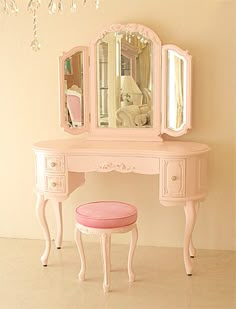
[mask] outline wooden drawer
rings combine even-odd
[[[186,163],[185,159],[162,159],[161,162],[160,186],[160,197],[163,198],[163,197],[170,198],[181,198],[185,197],[186,193],[186,174],[185,176]]]
[[[159,174],[159,158],[147,157],[140,157],[106,156],[94,156],[90,155],[88,156],[68,156],[68,163],[67,161],[69,171],[84,172],[94,172],[92,171],[101,172],[105,172],[116,171],[125,173],[129,172],[133,172],[147,174]]]
[[[51,172],[62,173],[65,171],[65,161],[64,156],[46,156],[45,159],[45,168],[47,172]]]
[[[49,192],[62,193],[66,191],[65,180],[65,176],[63,175],[58,176],[46,175],[45,178],[45,191]]]

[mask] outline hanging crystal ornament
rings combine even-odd
[[[33,32],[34,36],[33,41],[32,40],[30,47],[31,45],[32,50],[36,51],[40,50],[40,44],[38,40],[37,33],[37,11],[39,10],[41,2],[40,0],[30,0],[29,4],[28,5],[28,10],[32,15],[33,13]]]
[[[30,0],[28,4],[28,7],[27,8],[29,12],[33,14],[35,12],[33,11],[38,11],[40,7],[41,3],[41,1],[39,0]]]
[[[31,41],[31,46],[34,51],[38,51],[40,48],[40,44],[38,40],[37,33],[38,33],[37,18],[37,14],[39,9],[41,5],[41,0],[27,0],[28,4],[27,9],[33,16],[33,35],[34,35],[32,43]],[[1,11],[6,14],[17,14],[19,10],[18,11],[17,1],[15,0],[0,0],[0,3]],[[48,3],[48,10],[50,14],[54,14],[58,12],[62,13],[64,9],[63,6],[63,0],[49,0]],[[78,9],[78,4],[79,0],[71,0],[71,4],[70,9],[72,13],[76,12]],[[100,0],[93,0],[95,5],[96,9],[98,9],[100,4]],[[87,6],[86,5],[88,1],[86,0],[81,0],[83,6]],[[128,41],[128,36],[126,33],[126,38]]]
[[[59,0],[58,6],[58,10],[61,14],[63,12],[64,8],[63,9],[63,4],[62,0]]]
[[[3,3],[3,13],[5,14],[9,14],[10,10],[9,9],[9,5],[7,0],[4,0]]]
[[[57,12],[57,5],[55,0],[52,0],[49,2],[48,9],[49,14],[53,15],[54,14]]]
[[[99,0],[95,0],[95,3],[96,9],[99,9],[99,5],[100,1]]]
[[[3,13],[8,14],[10,13],[16,15],[18,12],[18,8],[16,3],[15,0],[6,0],[2,1],[3,3]]]
[[[77,5],[76,0],[72,0],[71,7],[70,8],[72,13],[75,13],[77,10]]]
[[[10,2],[9,0],[9,8],[11,13],[15,15],[18,13],[18,8],[16,4],[15,0],[11,0]]]

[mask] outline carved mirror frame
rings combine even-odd
[[[191,57],[187,51],[185,51],[174,45],[162,45],[160,40],[156,33],[150,29],[142,25],[136,24],[129,24],[123,25],[119,24],[115,24],[106,29],[91,43],[89,47],[81,46],[76,47],[61,56],[59,65],[60,73],[60,124],[66,132],[77,135],[88,131],[88,139],[135,140],[133,141],[143,140],[162,141],[162,134],[166,133],[171,136],[178,136],[186,134],[187,130],[191,128]],[[106,34],[113,33],[120,33],[139,34],[152,42],[152,51],[151,55],[152,65],[152,114],[153,116],[152,127],[139,128],[102,128],[98,126],[98,94],[97,47],[99,42]],[[65,61],[77,52],[82,52],[83,62],[83,112],[84,120],[83,125],[76,128],[70,126],[66,120],[65,113],[66,98],[65,97]],[[183,64],[184,80],[182,87],[184,100],[183,101],[183,123],[179,128],[175,129],[168,127],[168,64],[168,52],[173,51]]]

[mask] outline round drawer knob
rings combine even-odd
[[[51,164],[51,167],[55,167],[56,165],[56,163],[55,162],[51,162],[50,166]]]
[[[51,186],[54,187],[58,186],[57,185],[57,183],[56,182],[52,182]]]
[[[172,178],[172,181],[176,181],[177,177],[176,176],[172,176],[171,180]]]

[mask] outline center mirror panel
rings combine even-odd
[[[98,116],[97,123],[99,128],[153,128],[153,76],[152,72],[153,62],[152,56],[153,52],[153,44],[151,40],[137,32],[118,31],[106,33],[97,43],[96,49],[97,65],[97,105]]]

